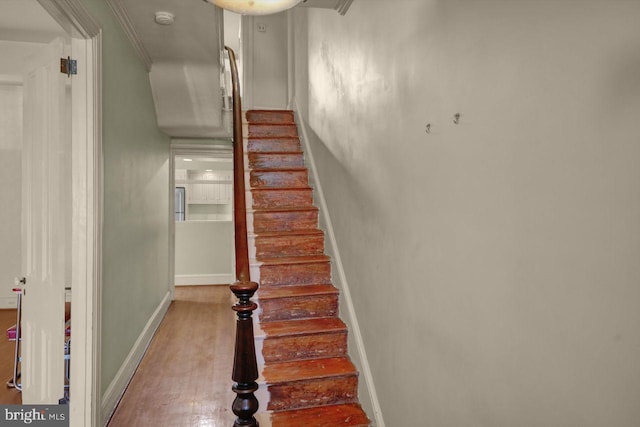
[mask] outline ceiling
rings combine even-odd
[[[188,156],[176,156],[175,161],[175,169],[181,169],[204,172],[205,171],[228,171],[233,170],[232,163],[232,159],[230,155],[226,157],[214,157],[195,155],[197,156]],[[190,160],[184,160],[186,159],[192,159]]]
[[[150,74],[150,79],[159,127],[172,137],[199,138],[227,138],[231,136],[231,113],[223,110],[222,95],[220,91],[221,50],[224,45],[222,10],[205,1],[197,0],[100,0],[108,3]],[[0,16],[0,40],[44,43],[64,34],[63,30],[40,5],[37,0],[0,0],[2,9]],[[344,14],[353,0],[305,0],[297,7],[317,7],[334,9]],[[174,22],[170,25],[160,25],[155,20],[156,12],[168,12],[174,15]]]
[[[148,65],[158,62],[182,62],[219,63],[220,48],[224,46],[221,9],[206,1],[198,0],[105,0],[109,4]],[[344,15],[354,0],[305,0],[297,7],[309,7],[333,9]],[[155,22],[156,12],[170,12],[175,18],[171,25],[161,25]]]
[[[220,35],[221,27],[219,23],[221,16],[220,11],[211,4],[200,0],[107,0],[110,5],[123,24],[130,36],[152,63],[159,62],[180,62],[185,61],[203,63],[210,63],[219,62],[220,54]],[[174,15],[174,22],[170,25],[161,25],[155,22],[155,12],[168,12]]]
[[[0,14],[0,40],[45,43],[58,36],[65,35],[62,29],[56,22],[40,5],[36,0],[0,0],[2,11]]]

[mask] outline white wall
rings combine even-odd
[[[285,12],[277,14],[253,17],[249,16],[244,16],[242,21],[243,43],[250,50],[243,52],[243,72],[244,76],[243,85],[243,109],[258,108],[274,109],[287,107],[289,96],[287,89],[288,69],[287,46],[287,16]],[[265,30],[260,32],[259,27]]]
[[[188,221],[175,223],[175,264],[176,284],[229,284],[234,280],[233,263],[233,221]]]
[[[640,411],[640,222],[640,3],[624,1],[529,1],[356,1],[345,18],[324,9],[308,11],[309,120],[315,133],[314,150],[387,427],[420,424],[420,426],[637,427]],[[300,43],[297,57],[306,53],[306,44]],[[454,113],[461,113],[460,125],[452,123]],[[432,134],[425,133],[425,124],[432,123]]]
[[[223,12],[224,32],[224,45],[229,47],[234,50],[237,58],[239,59],[241,52],[240,53],[241,19],[242,15],[224,10]]]

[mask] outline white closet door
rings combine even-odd
[[[67,90],[70,86],[68,77],[60,72],[60,58],[65,56],[65,41],[57,38],[29,62],[24,75],[23,204],[23,271],[26,281],[24,288],[22,325],[23,329],[22,360],[23,404],[54,404],[64,395],[64,294],[70,268],[70,253],[71,177],[70,94]]]

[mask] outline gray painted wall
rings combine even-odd
[[[640,3],[625,1],[393,1],[356,1],[345,18],[324,9],[308,11],[308,43],[296,43],[296,93],[314,131],[314,151],[387,427],[419,424],[424,426],[635,427],[640,419],[640,262],[640,120]],[[454,113],[461,113],[460,125],[452,123]],[[425,133],[425,124],[432,123],[432,133]]]
[[[104,179],[102,333],[102,393],[108,387],[152,314],[169,290],[168,248],[169,176],[169,138],[158,131],[147,71],[112,16],[105,1],[97,0],[85,0],[85,6],[103,25],[103,135]]]

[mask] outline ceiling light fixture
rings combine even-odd
[[[293,7],[303,0],[204,0],[214,4],[217,6],[230,11],[245,15],[263,15],[272,14],[286,10]]]
[[[190,162],[194,160],[190,158],[189,158],[184,158],[183,161],[188,162]]]

